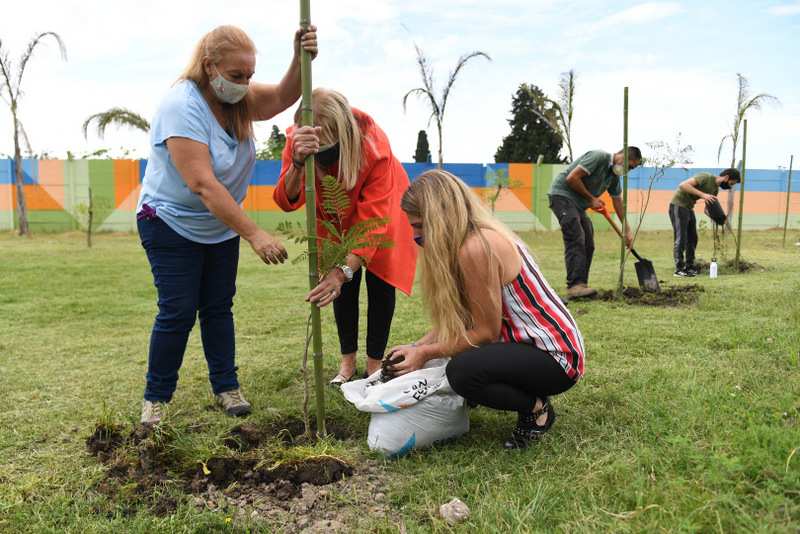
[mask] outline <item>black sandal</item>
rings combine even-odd
[[[504,448],[509,449],[520,449],[525,448],[532,442],[537,440],[546,432],[551,428],[556,418],[556,414],[548,399],[544,397],[542,406],[540,409],[528,414],[518,414],[518,420],[517,425],[513,431],[511,438],[504,443]],[[547,421],[542,425],[537,425],[536,420],[545,413],[547,414]]]

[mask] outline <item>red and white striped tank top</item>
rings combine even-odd
[[[559,363],[569,377],[576,381],[584,374],[585,351],[582,336],[575,321],[559,297],[545,279],[526,247],[521,243],[516,243],[522,260],[522,265],[519,275],[511,282],[502,287],[502,323],[500,341],[531,344],[548,353]]]

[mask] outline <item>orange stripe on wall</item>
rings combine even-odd
[[[23,190],[25,196],[26,208],[30,210],[51,211],[63,211],[62,205],[50,196],[44,188],[38,185],[25,185]],[[17,198],[16,187],[12,188],[13,198],[13,205],[16,206]]]
[[[14,209],[15,196],[13,193],[13,188],[16,186],[9,184],[0,184],[0,211],[10,211]]]
[[[509,166],[509,176],[511,183],[515,186],[511,190],[522,204],[530,211],[532,208],[532,189],[534,177],[534,165],[525,163],[511,163]]]
[[[249,187],[247,195],[243,203],[243,209],[250,211],[281,211],[273,199],[274,186],[253,185]]]
[[[64,162],[61,160],[39,160],[39,174],[38,183],[49,195],[53,200],[63,207],[65,198],[64,191],[65,184],[64,179]]]
[[[140,162],[137,160],[113,160],[113,168],[115,199],[115,206],[119,209],[123,208],[123,204],[125,204],[126,212],[136,208],[130,208],[130,202],[125,202],[134,190],[139,187],[139,166]]]

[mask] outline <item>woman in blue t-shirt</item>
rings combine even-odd
[[[317,56],[316,28],[295,32],[294,57],[284,78],[276,85],[249,82],[255,71],[255,45],[245,32],[233,26],[220,26],[202,37],[185,71],[163,100],[153,120],[151,131],[151,151],[137,208],[138,230],[150,264],[158,294],[159,311],[151,333],[147,378],[141,422],[154,425],[162,418],[163,404],[172,400],[188,337],[199,313],[202,341],[215,401],[231,416],[250,413],[250,404],[244,399],[236,376],[233,308],[240,236],[247,240],[256,254],[267,264],[282,263],[288,255],[279,240],[258,227],[241,209],[255,162],[252,121],[268,120],[292,105],[301,96],[300,47]]]

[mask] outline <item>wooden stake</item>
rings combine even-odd
[[[318,264],[315,171],[314,156],[312,155],[305,159],[305,201],[308,243],[309,288],[313,289],[319,282]],[[317,434],[319,438],[326,434],[325,423],[325,387],[323,379],[323,360],[320,309],[316,304],[310,303],[311,315],[312,343],[314,370],[317,426]],[[301,71],[302,87],[301,122],[303,126],[313,126],[312,95],[312,74],[310,53],[301,47]],[[300,24],[303,29],[308,29],[310,25],[310,0],[300,0]]]

